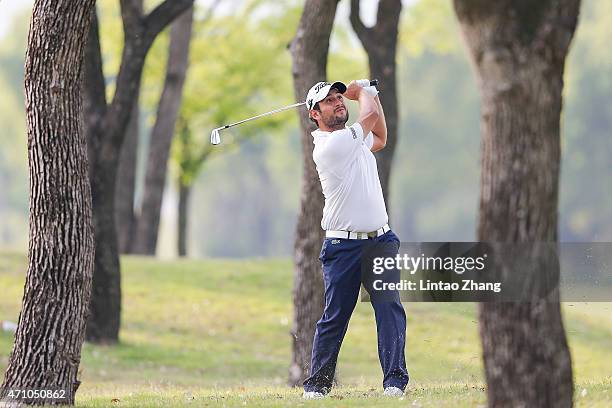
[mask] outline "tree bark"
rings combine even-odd
[[[97,15],[94,11],[87,47],[83,88],[86,126],[88,144],[89,172],[91,184],[96,251],[91,301],[86,336],[87,340],[94,342],[108,343],[117,342],[120,320],[121,292],[114,212],[116,167],[113,167],[113,152],[104,151],[103,126],[108,110],[105,94],[105,82],[103,74]]]
[[[83,108],[81,90],[83,59],[91,13],[95,1],[55,0],[37,0],[34,4],[25,64],[25,85],[30,185],[30,199],[29,260],[22,307],[13,349],[1,390],[3,398],[10,389],[60,389],[66,391],[66,398],[59,403],[73,405],[75,393],[80,383],[77,377],[84,337],[94,263],[94,243],[90,186],[87,171],[87,153],[83,125]],[[54,402],[46,398],[34,398],[17,402],[38,405]]]
[[[324,200],[317,172],[312,158],[313,144],[311,133],[314,127],[308,116],[305,107],[300,107],[299,114],[302,133],[303,165],[303,175],[300,204],[294,249],[294,287],[293,291],[294,317],[292,330],[293,342],[292,362],[289,371],[289,384],[295,386],[300,385],[309,373],[309,369],[316,322],[322,314],[324,306],[322,272],[318,257],[323,239],[323,232],[320,225]],[[290,44],[290,50],[292,57],[292,70],[294,81],[294,91],[296,100],[303,100],[309,88],[317,82],[325,79],[330,36],[336,11],[338,0],[308,0],[305,4],[295,37]]]
[[[176,122],[182,99],[183,86],[186,76],[189,60],[189,50],[192,31],[193,13],[193,6],[173,22],[170,41],[166,76],[163,90],[158,107],[156,120],[152,133],[147,165],[141,211],[137,221],[136,233],[133,252],[139,254],[154,255],[156,250],[162,203],[166,180],[167,164]]]
[[[387,127],[387,140],[386,147],[375,154],[377,159],[378,171],[388,212],[390,203],[389,185],[393,159],[398,139],[398,103],[396,83],[396,53],[400,16],[402,7],[401,0],[379,0],[376,25],[370,28],[365,27],[359,15],[360,9],[360,0],[351,0],[350,21],[368,56],[370,74],[370,78],[380,80],[378,88],[380,92],[379,97],[384,110]]]
[[[117,237],[115,223],[115,192],[118,163],[120,153],[133,104],[138,95],[144,62],[149,49],[157,35],[179,15],[193,5],[193,0],[166,0],[145,16],[140,12],[141,0],[121,0],[121,11],[124,28],[124,46],[114,94],[111,103],[107,105],[104,96],[104,79],[102,69],[97,25],[92,25],[88,47],[88,56],[84,94],[86,99],[88,150],[89,154],[96,247],[96,254],[90,314],[87,327],[87,340],[99,343],[113,343],[118,341],[121,306],[121,292]]]
[[[184,184],[179,176],[178,184],[179,188],[178,220],[178,253],[179,257],[187,257],[187,243],[189,208],[189,200],[191,195],[192,187],[193,186]]]
[[[523,285],[534,290],[543,273],[558,274],[558,260],[537,242],[557,242],[558,187],[560,160],[560,132],[564,63],[577,23],[580,0],[549,0],[537,2],[515,1],[455,0],[454,5],[476,70],[481,92],[482,175],[478,232],[479,240],[497,243],[527,243],[531,246],[529,275]],[[571,360],[562,321],[558,295],[556,290],[546,299],[530,296],[528,302],[500,303],[481,303],[479,311],[483,356],[488,387],[488,406],[493,407],[571,407],[573,393]],[[494,266],[494,271],[504,271],[513,261],[502,254]]]
[[[118,244],[120,253],[125,254],[130,253],[135,233],[135,226],[136,220],[134,208],[139,137],[140,106],[137,98],[133,104],[132,110],[124,141],[121,148],[118,171],[118,177],[115,190],[116,224]]]

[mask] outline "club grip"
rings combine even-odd
[[[366,79],[355,80],[358,86],[363,87],[373,86],[377,86],[379,82],[377,79],[370,80]]]

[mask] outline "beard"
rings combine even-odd
[[[349,116],[348,110],[345,107],[344,112],[338,114],[334,113],[331,115],[322,117],[322,122],[329,128],[336,130],[344,128],[348,120]]]

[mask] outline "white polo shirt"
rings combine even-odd
[[[370,131],[364,141],[363,130],[358,122],[349,127],[332,132],[326,132],[318,129],[312,132],[314,143],[313,158],[319,175],[325,200],[321,225],[324,230],[337,230],[361,232],[375,231],[389,222],[377,169],[376,159],[370,150],[375,138]]]

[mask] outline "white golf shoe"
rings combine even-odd
[[[303,395],[303,399],[320,399],[325,398],[325,395],[322,393],[314,391],[309,391],[311,392],[304,391]]]
[[[385,388],[384,391],[383,395],[385,396],[392,397],[400,397],[404,396],[404,391],[396,387],[392,386]]]

